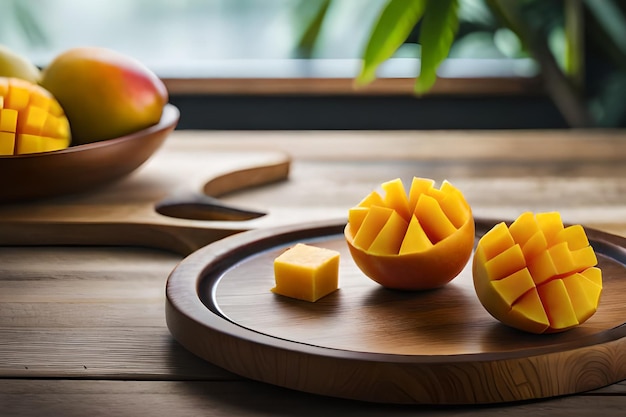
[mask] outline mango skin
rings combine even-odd
[[[371,279],[386,288],[408,291],[430,290],[442,287],[454,279],[464,268],[471,256],[474,242],[475,224],[471,216],[457,232],[441,241],[427,251],[398,255],[382,255],[372,254],[355,246],[349,225],[343,230],[351,256],[359,268]]]
[[[169,97],[165,85],[151,70],[134,58],[109,49],[97,47],[78,47],[67,50],[59,55],[43,70],[40,84],[55,96],[63,108],[69,120],[73,140],[72,145],[77,145],[110,139],[133,133],[158,123]]]
[[[41,78],[41,71],[31,62],[28,59],[5,46],[0,44],[0,76],[8,78],[18,78],[34,84],[38,84]]]

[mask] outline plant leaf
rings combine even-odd
[[[623,54],[626,54],[626,19],[615,2],[607,0],[599,2],[586,0],[585,3],[590,10],[601,24],[602,27]]]
[[[458,0],[432,0],[428,2],[423,18],[420,34],[420,43],[422,47],[421,64],[420,74],[415,85],[415,90],[419,95],[429,90],[435,82],[437,77],[437,70],[443,60],[447,57],[455,37],[459,25],[458,6]]]
[[[302,35],[297,45],[298,54],[302,57],[311,58],[313,49],[321,31],[321,29],[330,6],[331,0],[322,0],[319,5],[313,16]],[[309,5],[316,6],[309,1],[302,1],[302,5],[311,6]]]
[[[427,0],[390,0],[385,7],[373,29],[364,53],[362,69],[356,79],[357,83],[363,85],[372,82],[376,77],[376,71],[379,65],[391,57],[407,38],[410,33],[419,21],[423,14],[426,6]]]

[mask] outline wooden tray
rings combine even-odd
[[[594,230],[586,229],[597,254],[604,279],[604,290],[598,312],[583,325],[564,333],[549,335],[526,334],[500,324],[485,311],[475,296],[471,274],[471,261],[461,274],[443,289],[414,293],[386,290],[365,277],[352,261],[342,234],[345,222],[337,221],[286,227],[254,230],[229,237],[200,249],[181,262],[168,278],[166,310],[167,324],[173,336],[187,349],[206,360],[245,377],[305,392],[374,402],[420,404],[460,404],[495,403],[543,398],[581,392],[611,384],[626,378],[626,239]],[[341,251],[340,289],[315,303],[294,300],[269,292],[274,283],[273,260],[285,248],[298,242],[304,242]],[[477,219],[477,239],[497,222]]]
[[[14,246],[27,245],[87,245],[140,246],[168,250],[186,256],[209,243],[238,232],[264,227],[298,223],[307,214],[280,212],[281,207],[242,208],[224,203],[218,198],[226,194],[288,180],[292,158],[283,152],[271,151],[214,151],[208,139],[207,144],[193,153],[175,141],[164,143],[164,152],[158,152],[136,173],[108,186],[79,194],[30,202],[7,204],[0,204],[0,245]]]

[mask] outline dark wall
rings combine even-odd
[[[249,130],[291,130],[396,129],[546,129],[567,128],[566,124],[558,110],[548,98],[537,96],[513,97],[442,97],[416,98],[401,96],[223,96],[173,95],[169,100],[181,109],[181,119],[177,129]]]

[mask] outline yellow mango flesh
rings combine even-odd
[[[70,132],[69,123],[61,107],[54,97],[42,87],[20,79],[0,77],[0,155],[17,155],[53,151],[67,148],[70,143]]]
[[[528,212],[521,214],[509,227],[504,223],[497,224],[479,240],[473,260],[473,270],[474,284],[479,300],[491,315],[505,324],[532,333],[551,333],[563,331],[582,324],[596,312],[602,289],[602,278],[595,253],[589,242],[582,226],[576,225],[564,227],[559,212],[533,214]]]
[[[370,252],[386,255],[398,254],[401,247],[411,220],[415,217],[419,225],[420,241],[426,236],[431,245],[423,244],[412,246],[413,250],[422,250],[431,246],[451,235],[471,217],[471,212],[462,195],[446,181],[442,187],[447,187],[449,191],[442,191],[434,188],[432,180],[414,178],[408,198],[400,178],[382,184],[381,188],[386,192],[384,198],[374,191],[360,202],[358,206],[350,209],[349,218],[355,245]],[[445,211],[440,203],[447,200]],[[404,253],[410,250],[408,245],[404,248]],[[383,240],[394,240],[394,242],[380,242]],[[418,228],[417,224],[412,228]]]
[[[270,290],[281,295],[310,302],[314,302],[338,289],[339,252],[323,248],[298,243],[281,254],[274,260],[275,287]]]
[[[384,196],[373,190],[356,206],[349,209],[345,235],[352,255],[357,265],[368,276],[385,287],[409,290],[435,288],[444,285],[457,275],[468,261],[473,247],[474,225],[471,210],[462,193],[445,180],[439,189],[435,188],[433,180],[414,177],[407,193],[400,178],[381,184]]]

